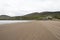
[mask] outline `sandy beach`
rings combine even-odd
[[[0,25],[0,40],[60,40],[60,21],[31,21],[33,22],[29,22],[19,23],[14,23],[10,24]]]

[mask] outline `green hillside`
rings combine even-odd
[[[28,14],[23,17],[25,17],[29,18],[30,17],[32,19],[49,19],[49,17],[53,19],[60,19],[60,12],[43,12],[39,13],[37,12],[33,12],[35,13]]]
[[[56,19],[60,19],[60,11],[56,11],[58,12],[39,12],[41,13],[37,12],[31,13],[23,16],[19,16],[11,17],[6,15],[2,15],[0,16],[0,20],[51,20]]]

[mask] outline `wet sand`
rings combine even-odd
[[[60,40],[60,21],[35,21],[31,22],[21,23],[16,23],[10,24],[0,25],[0,40]]]

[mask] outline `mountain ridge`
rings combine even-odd
[[[0,16],[0,19],[7,19],[10,20],[10,19],[13,20],[35,20],[48,19],[60,19],[60,11],[55,11],[57,12],[40,12],[42,13],[38,12],[34,12],[23,16],[17,16],[11,17],[7,15],[2,15]],[[1,18],[1,16],[3,17],[4,18]]]

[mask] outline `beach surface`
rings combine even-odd
[[[31,21],[33,22],[28,22],[20,23],[16,23],[8,24],[0,25],[0,40],[60,40],[60,21]]]

